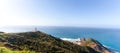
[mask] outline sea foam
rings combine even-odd
[[[59,38],[66,41],[73,42],[73,43],[77,41],[80,41],[80,38],[72,39],[74,38]],[[120,53],[120,52],[119,52],[112,48],[108,46],[104,45],[103,44],[104,47],[109,48],[112,52],[113,53]]]
[[[67,41],[73,42],[80,41],[80,38],[75,39],[71,38],[59,38],[66,41]]]

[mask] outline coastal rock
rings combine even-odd
[[[88,39],[82,38],[80,40],[75,42],[75,44],[77,44],[81,46],[87,46],[92,48],[97,51],[101,53],[114,53],[112,51],[105,47],[99,42],[98,41],[91,38]]]

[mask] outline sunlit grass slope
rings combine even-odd
[[[12,50],[11,50],[5,47],[0,47],[0,53],[36,53],[33,51],[28,51],[24,50],[20,51],[14,50],[16,51]]]

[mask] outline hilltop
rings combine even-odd
[[[64,41],[58,38],[52,36],[43,32],[39,31],[34,31],[36,32],[28,32],[14,33],[9,33],[1,34],[0,37],[0,43],[1,43],[0,45],[5,47],[11,50],[25,50],[36,51],[34,52],[38,53],[36,52],[41,53],[39,52],[44,53],[57,53],[55,52],[62,53],[99,53],[90,47],[86,46],[80,46],[76,44],[74,44],[68,41]]]

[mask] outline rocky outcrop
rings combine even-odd
[[[114,53],[105,47],[99,42],[98,41],[91,38],[88,39],[82,38],[81,37],[80,41],[76,41],[75,44],[77,44],[81,46],[87,46],[92,48],[97,51],[101,53]]]

